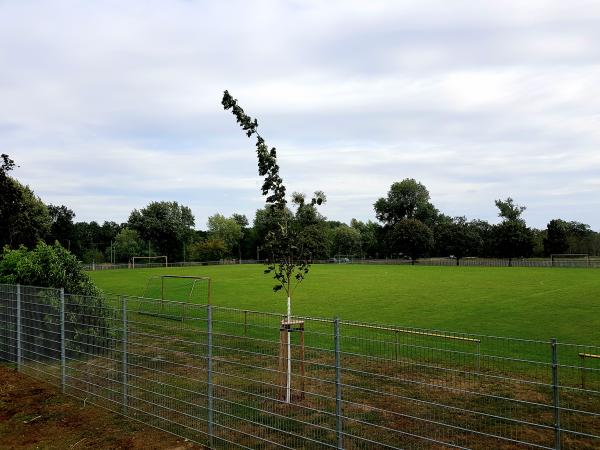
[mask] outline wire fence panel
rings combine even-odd
[[[291,321],[278,314],[127,296],[88,297],[64,294],[62,290],[0,284],[0,359],[14,364],[22,372],[60,386],[68,394],[211,448],[291,449],[435,449],[439,448],[500,449],[528,448],[549,449],[600,449],[600,347],[479,335],[308,317],[293,317]]]

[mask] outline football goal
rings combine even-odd
[[[551,254],[551,267],[586,267],[590,266],[590,255],[586,253],[580,254]]]
[[[132,269],[136,269],[136,261],[138,261],[138,268],[142,264],[148,267],[168,267],[168,260],[167,256],[134,256],[131,261],[132,263]],[[148,261],[145,263],[140,263],[139,260]]]
[[[334,262],[338,264],[348,264],[353,262],[353,256],[351,255],[336,255],[334,259]]]
[[[198,312],[198,308],[191,305],[206,305],[211,303],[211,281],[210,277],[174,275],[158,275],[149,278],[140,299],[138,313],[143,314],[178,320],[194,317]]]

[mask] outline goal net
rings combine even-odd
[[[336,255],[334,258],[334,262],[338,264],[348,264],[353,262],[353,256],[351,255]]]
[[[168,275],[159,275],[150,277],[143,291],[139,306],[138,312],[142,314],[156,316],[178,320],[183,320],[197,315],[198,308],[194,308],[193,305],[206,305],[211,303],[211,279],[208,277],[190,276]]]
[[[138,268],[145,267],[168,267],[168,260],[167,256],[134,256],[131,261],[132,269],[135,269],[137,263]]]
[[[590,264],[590,254],[551,254],[551,267],[588,267]]]

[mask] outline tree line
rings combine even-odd
[[[593,231],[588,224],[560,219],[552,219],[544,230],[528,227],[521,214],[526,209],[509,198],[495,200],[500,222],[495,225],[480,219],[469,220],[465,217],[449,217],[432,205],[427,187],[413,179],[405,179],[392,184],[386,195],[374,203],[374,220],[362,221],[354,219],[348,224],[328,219],[318,212],[315,203],[305,202],[302,194],[293,194],[294,210],[287,208],[277,214],[285,214],[298,225],[297,241],[314,260],[334,258],[340,255],[362,258],[415,258],[431,256],[451,256],[459,262],[464,257],[496,257],[503,258],[542,257],[560,253],[575,253],[600,254],[600,233]],[[269,259],[268,236],[273,234],[280,221],[269,207],[258,209],[251,221],[243,214],[233,214],[228,217],[217,213],[209,218],[204,230],[195,230],[195,219],[190,208],[175,201],[152,202],[143,208],[132,210],[126,223],[107,222],[77,222],[75,213],[68,206],[46,204],[27,186],[9,175],[16,163],[3,153],[0,168],[0,245],[15,249],[21,246],[32,248],[40,241],[51,243],[57,242],[84,262],[127,262],[134,256],[151,256],[166,255],[170,261],[208,261],[226,258],[245,259]],[[327,201],[323,192],[316,192],[320,204]]]

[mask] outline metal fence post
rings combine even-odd
[[[16,337],[17,351],[16,356],[17,370],[20,372],[22,369],[22,343],[21,320],[21,288],[20,284],[17,284],[16,310]]]
[[[337,447],[339,449],[343,449],[342,417],[342,411],[341,372],[340,338],[340,329],[339,320],[336,316],[334,320],[334,333],[335,355],[335,373],[336,381],[335,379],[336,401],[336,425]]]
[[[65,340],[65,307],[64,288],[60,288],[60,332],[61,336],[60,340],[61,354],[61,384],[62,392],[65,393],[66,387],[66,353],[65,349],[66,345]]]
[[[122,369],[123,397],[122,395],[123,410],[124,414],[127,414],[128,406],[128,332],[127,309],[127,302],[125,297],[121,296],[122,312]]]
[[[213,396],[212,363],[212,308],[210,304],[207,307],[207,398],[208,402],[207,409],[208,416],[207,421],[208,425],[209,447],[213,448]]]
[[[561,440],[560,417],[559,389],[558,372],[557,338],[551,338],[552,362],[552,382],[553,404],[554,419],[555,439],[555,449],[560,450],[561,448]]]

